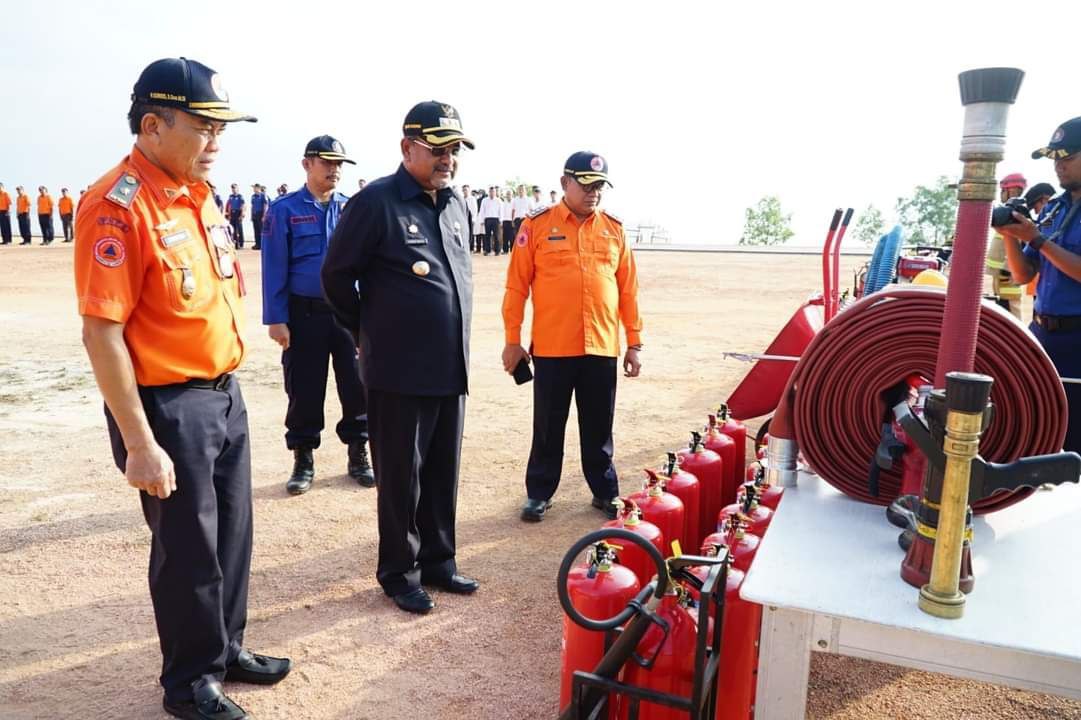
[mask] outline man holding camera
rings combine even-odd
[[[1022,286],[1013,283],[1006,261],[1005,240],[997,229],[993,234],[989,245],[985,264],[986,272],[991,278],[992,292],[997,302],[1020,320],[1021,317]],[[1027,181],[1021,173],[1012,173],[1000,180],[1000,201],[1005,204],[1016,198],[1021,198],[1027,185]]]
[[[1016,222],[1000,226],[999,231],[1008,239],[1005,243],[1007,262],[1014,281],[1019,284],[1027,283],[1039,272],[1039,279],[1031,329],[1054,363],[1062,377],[1081,377],[1081,353],[1076,352],[1081,342],[1081,116],[1065,122],[1056,129],[1048,145],[1033,152],[1032,158],[1046,157],[1053,160],[1055,172],[1064,191],[1049,202],[1035,223],[1020,212],[1012,212]],[[1065,384],[1069,408],[1069,423],[1064,445],[1064,450],[1081,451],[1081,385]]]

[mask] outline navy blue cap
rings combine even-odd
[[[345,155],[345,150],[341,142],[329,135],[322,135],[310,140],[305,149],[304,157],[319,157],[327,160],[340,161],[355,165],[356,163]]]
[[[1081,117],[1075,117],[1060,125],[1054,132],[1048,145],[1032,152],[1031,158],[1036,159],[1043,157],[1055,159],[1069,156],[1081,150]]]
[[[608,176],[608,165],[606,160],[598,154],[588,151],[580,151],[571,155],[565,163],[564,174],[571,176],[581,184],[588,185],[603,181],[612,186]]]
[[[453,106],[432,100],[419,103],[409,110],[403,122],[403,133],[405,137],[415,137],[434,147],[438,147],[459,141],[470,149],[474,149],[474,143],[464,135],[459,114]]]
[[[167,107],[174,107],[190,114],[222,122],[250,121],[255,122],[256,118],[231,109],[228,92],[224,88],[219,74],[199,62],[181,57],[157,60],[146,67],[136,81],[131,97],[132,101],[139,101]]]

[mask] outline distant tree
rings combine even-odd
[[[885,224],[882,212],[872,204],[871,204],[860,214],[855,225],[854,230],[856,238],[866,245],[873,245],[883,233]]]
[[[791,214],[783,213],[778,196],[766,196],[759,200],[755,207],[745,209],[745,224],[743,232],[739,240],[739,245],[746,245],[750,246],[784,244],[795,234],[791,227]]]
[[[899,220],[904,229],[907,241],[920,244],[942,245],[952,237],[957,214],[958,202],[955,188],[951,187],[949,179],[941,175],[933,186],[917,186],[910,197],[898,199],[896,207]]]

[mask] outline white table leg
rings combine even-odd
[[[756,720],[804,720],[805,716],[811,648],[813,615],[805,612],[767,606],[763,608],[755,716]]]

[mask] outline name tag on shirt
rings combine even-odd
[[[167,248],[173,247],[189,240],[191,235],[189,233],[185,228],[170,234],[160,236],[160,240],[164,247]]]
[[[428,242],[426,238],[419,236],[407,236],[404,243],[408,246],[413,246],[426,245]]]
[[[547,237],[547,241],[562,241],[566,239],[566,235],[551,235]]]

